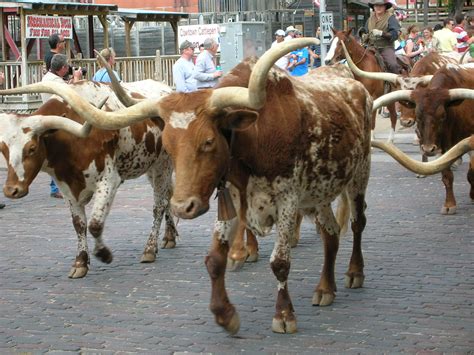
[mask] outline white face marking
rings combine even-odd
[[[325,61],[331,61],[335,54],[335,50],[336,50],[339,39],[338,37],[335,37],[332,42],[329,50],[327,54],[326,53]]]
[[[188,125],[196,118],[196,116],[194,112],[173,112],[171,115],[169,124],[170,123],[173,128],[178,128],[187,129]]]
[[[38,129],[41,125],[41,121],[40,123],[41,116],[32,116],[25,118],[20,118],[13,114],[0,114],[0,142],[2,142],[8,146],[9,154],[9,159],[8,163],[13,168],[20,182],[25,179],[25,172],[23,164],[23,149],[28,142],[33,138],[35,129]]]

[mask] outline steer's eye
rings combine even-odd
[[[213,149],[215,140],[214,138],[207,138],[205,142],[203,143],[202,150],[206,152],[211,151]]]
[[[31,156],[35,154],[37,147],[36,145],[31,145],[28,149],[28,153],[27,151],[28,156]]]

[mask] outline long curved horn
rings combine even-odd
[[[55,94],[63,98],[76,112],[80,113],[82,117],[96,127],[103,129],[117,129],[122,128],[149,117],[153,117],[160,116],[160,107],[159,102],[162,98],[156,99],[147,99],[131,107],[112,112],[103,111],[95,107],[85,100],[79,95],[68,85],[64,83],[59,83],[58,82],[41,82],[17,88],[5,90],[0,90],[0,95],[4,95],[30,93],[48,93]]]
[[[410,158],[393,144],[379,141],[372,141],[370,146],[381,149],[390,155],[405,168],[415,173],[425,175],[432,175],[438,173],[447,168],[462,155],[474,149],[474,134],[469,137],[464,139],[451,148],[451,149],[440,157],[433,161],[425,163],[420,162]]]
[[[66,131],[78,137],[87,137],[90,133],[92,125],[87,122],[83,125],[69,119],[65,118],[61,116],[43,115],[34,115],[29,117],[34,120],[37,119],[40,125],[34,128],[34,131],[39,134],[45,131],[53,129],[58,129]]]
[[[374,101],[372,110],[375,111],[379,108],[383,106],[387,106],[392,103],[397,101],[404,100],[414,102],[412,98],[411,99],[411,94],[413,90],[396,90],[398,91],[391,92],[382,96],[378,98]]]
[[[273,47],[262,55],[253,68],[249,81],[248,88],[238,87],[224,87],[213,90],[210,104],[212,108],[219,109],[231,106],[242,106],[257,110],[264,106],[266,99],[266,83],[268,72],[276,61],[280,58],[293,50],[314,44],[320,44],[319,40],[315,38],[298,38],[290,41],[286,41]]]
[[[97,57],[101,64],[106,70],[111,80],[111,84],[112,88],[120,102],[126,107],[132,106],[144,100],[142,100],[133,98],[129,95],[128,95],[119,82],[109,64],[101,54],[96,50],[94,50],[97,56]]]
[[[384,72],[370,72],[364,71],[357,67],[351,58],[343,41],[341,42],[343,49],[348,65],[354,73],[358,76],[370,79],[381,80],[387,81],[397,85],[398,80],[404,78],[396,74]]]
[[[451,101],[455,100],[466,99],[474,99],[474,90],[470,89],[462,88],[458,88],[456,89],[452,89],[448,90],[448,94]]]
[[[66,119],[62,116],[40,115],[34,115],[29,117],[37,118],[38,116],[40,124],[34,127],[33,129],[35,133],[40,134],[48,130],[54,129],[58,129],[66,131],[76,136],[84,138],[88,136],[93,126],[87,121],[82,125],[78,123],[68,119]],[[95,106],[100,109],[104,106],[109,97],[107,96]]]

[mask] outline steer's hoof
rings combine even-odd
[[[297,332],[297,325],[296,320],[294,316],[292,316],[291,319],[284,320],[284,319],[274,317],[272,321],[272,331],[276,333],[286,333],[291,334]]]
[[[441,210],[441,214],[446,215],[452,215],[456,213],[456,206],[453,206],[449,207],[443,206]]]
[[[163,239],[161,244],[160,247],[162,249],[170,249],[175,248],[176,244],[176,242],[175,240],[171,240]]]
[[[298,244],[299,240],[295,238],[290,238],[289,241],[289,245],[291,248],[295,248]]]
[[[228,256],[227,263],[227,269],[230,271],[237,271],[241,269],[245,263],[245,259],[236,260],[229,257]]]
[[[107,264],[109,264],[112,262],[113,258],[113,256],[111,252],[107,247],[104,247],[100,249],[94,251],[94,255],[101,261]]]
[[[259,257],[258,252],[253,254],[251,253],[249,254],[246,260],[246,262],[257,262]]]
[[[354,288],[352,289],[364,287],[363,286],[363,285],[365,277],[363,274],[357,273],[348,274],[345,275],[345,287],[348,288]]]
[[[224,325],[221,324],[224,329],[231,335],[234,335],[239,331],[240,327],[240,319],[239,314],[235,311],[230,320],[228,324]]]
[[[85,277],[87,275],[88,271],[88,267],[86,266],[73,266],[70,271],[68,275],[68,277],[73,279]]]
[[[315,306],[327,306],[332,304],[335,298],[335,293],[331,292],[332,293],[324,293],[321,291],[316,291],[313,296],[312,301],[312,305]]]
[[[140,263],[151,263],[155,261],[156,259],[156,253],[152,251],[144,251],[140,260]]]

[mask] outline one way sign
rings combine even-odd
[[[332,32],[332,27],[334,26],[333,17],[333,12],[322,12],[321,11],[320,16],[321,39],[322,44],[329,44],[332,38],[333,33]]]

